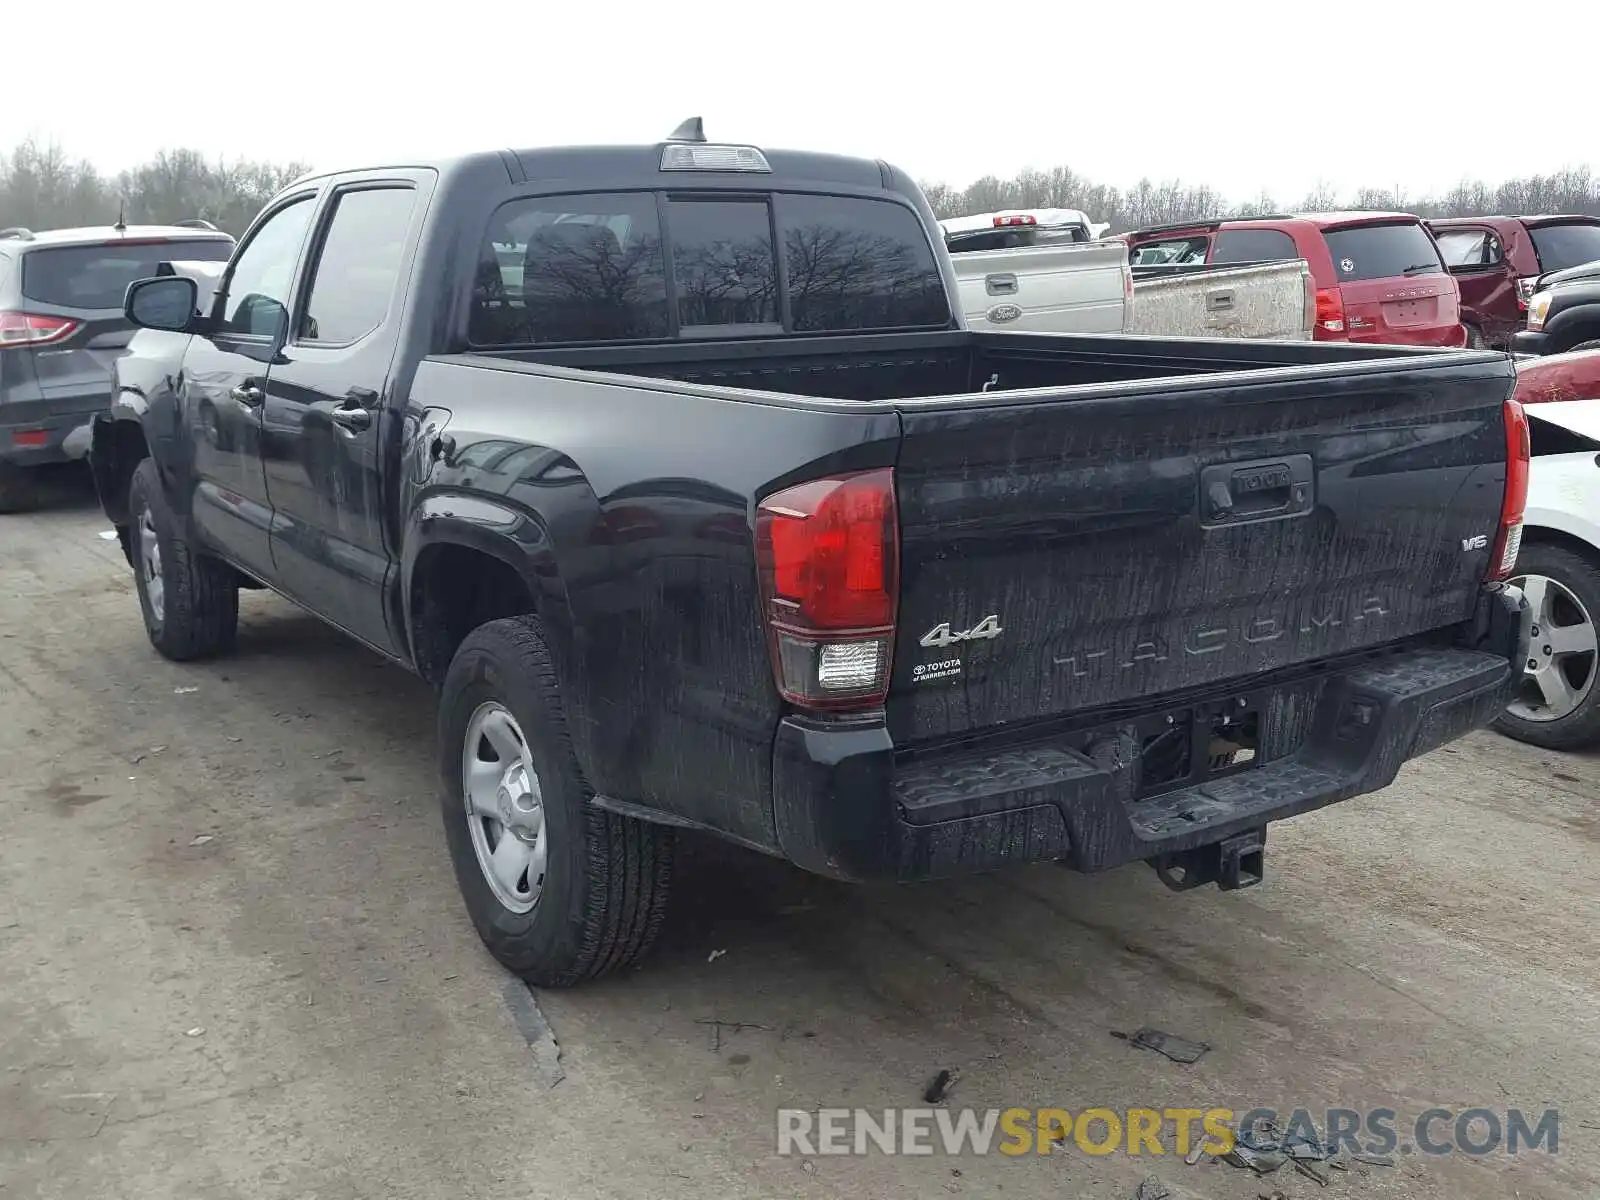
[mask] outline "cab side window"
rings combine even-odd
[[[385,186],[349,190],[338,196],[317,257],[305,309],[298,322],[297,341],[309,344],[345,345],[358,341],[379,327],[386,317],[396,290],[415,199],[415,191],[409,187]]]

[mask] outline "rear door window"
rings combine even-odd
[[[1497,265],[1503,261],[1499,239],[1486,229],[1452,229],[1436,233],[1436,239],[1440,253],[1447,267],[1460,268],[1476,268]]]
[[[944,281],[923,225],[910,209],[891,202],[860,198],[788,193],[777,196],[779,224],[782,237],[791,328],[798,332],[943,327],[949,323],[950,311]]]
[[[1339,283],[1441,273],[1445,270],[1434,242],[1421,224],[1415,221],[1365,225],[1329,230],[1324,235]]]
[[[384,320],[396,288],[415,197],[413,188],[388,186],[349,190],[339,195],[317,259],[305,308],[299,319],[298,337],[302,342],[332,345],[351,344],[375,330]]]
[[[1211,259],[1212,264],[1234,264],[1298,259],[1300,255],[1292,238],[1281,230],[1267,229],[1224,229],[1218,233]]]
[[[1572,223],[1537,227],[1529,230],[1542,272],[1551,272],[1600,260],[1600,225],[1587,223]]]
[[[230,239],[187,239],[168,241],[30,248],[22,257],[21,293],[27,298],[46,305],[83,310],[121,310],[128,285],[140,279],[153,277],[161,261],[228,261],[234,246]]]

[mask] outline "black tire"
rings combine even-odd
[[[551,657],[535,617],[495,619],[471,632],[456,652],[443,683],[439,713],[441,807],[449,850],[469,916],[492,956],[538,987],[568,987],[636,962],[649,950],[664,920],[675,848],[673,830],[594,808],[570,741]],[[544,836],[548,837],[542,889],[530,912],[517,912],[497,898],[477,859],[463,785],[464,743],[475,711],[490,701],[505,707],[521,728],[543,798]]]
[[[154,462],[146,457],[135,470],[129,492],[130,537],[137,593],[150,642],[165,658],[184,662],[231,651],[236,639],[238,612],[237,576],[230,566],[194,552],[180,536],[178,523],[166,499]],[[140,548],[142,519],[147,511],[159,546],[162,603],[159,615],[152,605]]]
[[[1466,334],[1465,348],[1472,349],[1488,349],[1488,343],[1481,329],[1476,325],[1469,323],[1464,323]]]
[[[1587,695],[1568,716],[1549,721],[1531,721],[1506,711],[1494,724],[1498,730],[1514,739],[1549,749],[1562,750],[1580,749],[1600,743],[1600,653],[1591,664]],[[1534,544],[1522,548],[1516,569],[1517,576],[1540,575],[1557,581],[1570,591],[1587,610],[1591,621],[1600,620],[1600,554],[1583,555],[1558,545]]]
[[[37,507],[40,501],[35,471],[10,462],[0,461],[0,513],[18,513],[31,511]]]

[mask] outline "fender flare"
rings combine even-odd
[[[506,564],[518,575],[534,600],[535,612],[544,625],[559,668],[571,664],[573,627],[566,584],[559,567],[555,546],[542,519],[520,507],[483,496],[435,491],[420,498],[411,508],[402,531],[398,607],[403,624],[404,642],[410,662],[420,670],[421,662],[416,643],[413,604],[416,569],[426,552],[433,547],[456,546],[483,554]]]
[[[1543,330],[1548,341],[1564,348],[1587,340],[1600,339],[1600,298],[1582,300],[1553,314],[1547,321]]]

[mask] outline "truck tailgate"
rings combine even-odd
[[[1129,289],[1126,248],[1118,241],[1042,245],[1010,249],[952,254],[963,316],[970,328],[1012,331],[1071,333],[1122,333]]]
[[[1515,380],[1508,359],[1431,355],[1426,362],[1336,364],[1105,386],[902,402],[903,439],[897,470],[903,582],[888,720],[897,745],[1162,697],[1388,643],[1469,619],[1494,543],[1505,482],[1504,402]]]
[[[1134,334],[1299,340],[1310,340],[1314,324],[1314,287],[1308,265],[1300,260],[1134,276],[1134,300],[1125,332]]]

